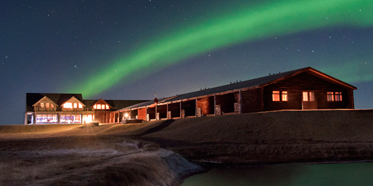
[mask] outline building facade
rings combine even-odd
[[[110,113],[119,109],[124,108],[137,103],[144,102],[144,100],[105,100],[101,99],[97,100],[83,100],[82,95],[80,94],[58,94],[36,93],[26,93],[26,108],[25,119],[24,124],[79,124],[91,122],[93,120],[103,123],[116,122],[115,119],[111,120],[107,120],[106,113]]]
[[[224,115],[266,111],[283,110],[335,109],[354,109],[354,96],[353,91],[358,88],[344,82],[310,67],[275,74],[271,74],[267,76],[245,81],[236,82],[221,86],[183,94],[152,101],[136,100],[131,101],[127,100],[83,100],[81,94],[27,94],[27,109],[25,117],[25,124],[62,123],[82,123],[94,120],[104,123],[118,123],[125,119],[135,119],[147,121],[155,120]]]

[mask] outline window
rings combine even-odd
[[[54,124],[58,123],[57,118],[57,114],[37,114],[35,120],[36,118],[36,124]]]
[[[63,106],[63,108],[72,108],[72,103],[65,103]]]
[[[79,108],[83,108],[83,107],[81,103],[79,103]]]
[[[334,101],[334,92],[327,92],[327,101]]]
[[[335,101],[342,101],[342,92],[335,92]]]
[[[311,101],[315,101],[315,96],[314,92],[309,92],[309,100]]]
[[[272,100],[274,101],[288,101],[288,91],[273,91],[272,96]],[[280,99],[281,97],[281,100]]]
[[[101,104],[97,104],[97,109],[101,109]]]
[[[303,92],[303,101],[308,101],[308,92]]]
[[[50,103],[45,103],[45,106],[48,110],[50,106]]]
[[[101,108],[104,109],[105,109],[105,104],[102,104]]]
[[[288,96],[287,91],[282,91],[281,93],[282,97],[282,101],[288,101]]]
[[[342,101],[342,92],[327,92],[327,101]]]
[[[303,101],[306,102],[311,101],[311,102],[315,101],[315,93],[313,92],[304,92],[302,93],[303,97]]]
[[[44,108],[45,104],[44,103],[40,103],[40,107],[43,108]]]
[[[109,109],[109,107],[106,103],[106,109]]]
[[[280,101],[280,91],[273,91],[272,98],[273,101]]]
[[[72,104],[74,105],[74,108],[77,108],[77,103]]]
[[[51,108],[54,108],[54,105],[52,103],[51,106],[50,104]]]
[[[96,109],[96,105],[94,105],[93,108]]]

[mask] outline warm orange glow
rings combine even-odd
[[[79,108],[83,108],[83,107],[81,103],[79,103]]]
[[[106,103],[106,109],[109,109],[109,107]]]
[[[303,101],[308,101],[308,92],[303,92]]]
[[[46,103],[45,105],[47,109],[50,107],[50,103]]]
[[[327,92],[327,101],[334,101],[334,92]]]
[[[55,105],[51,104],[51,108],[54,108],[54,106]]]
[[[92,120],[92,115],[84,115],[83,118],[83,122],[86,123],[90,123]]]
[[[72,108],[72,103],[65,103],[64,105],[63,103],[63,108]]]
[[[72,104],[74,105],[74,108],[77,108],[77,103]]]
[[[273,91],[272,98],[273,101],[280,101],[280,91]]]
[[[287,91],[283,91],[281,92],[282,96],[282,101],[288,101],[288,96]]]
[[[309,100],[311,101],[315,101],[315,96],[314,92],[309,92]]]
[[[43,108],[44,108],[44,103],[40,103],[40,107]]]
[[[335,92],[335,101],[342,101],[342,92]]]
[[[101,104],[97,104],[97,109],[101,109]]]
[[[96,105],[94,105],[93,108],[96,109]]]

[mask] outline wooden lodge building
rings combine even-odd
[[[47,96],[50,94],[38,94],[39,98],[28,99],[36,96],[33,94],[27,94],[27,108],[25,124],[32,115],[34,119],[33,123],[40,123],[40,116],[47,112],[40,109],[43,102],[46,110],[46,105],[49,101],[49,109],[60,108],[53,111],[54,115],[52,120],[58,123],[66,123],[67,114],[63,120],[64,112],[80,115],[80,118],[89,117],[102,123],[118,123],[125,119],[153,120],[174,119],[193,117],[212,116],[278,110],[296,110],[319,109],[354,109],[354,101],[353,90],[358,89],[353,86],[310,67],[275,74],[271,74],[267,76],[254,79],[188,93],[152,101],[100,100],[83,100],[80,94],[58,94],[61,100]],[[76,106],[70,107],[70,104],[77,104],[78,110],[73,110],[66,111],[65,104],[68,103],[69,109],[76,109]],[[100,104],[105,105],[105,109],[101,110],[96,106]],[[120,106],[116,106],[117,102],[123,101]],[[70,118],[72,122],[80,122]],[[46,117],[42,116],[42,122]],[[53,119],[55,115],[58,119]],[[51,108],[52,103],[55,106]]]
[[[82,95],[80,94],[58,94],[36,93],[26,93],[26,103],[25,124],[76,124],[87,123],[93,120],[99,121],[101,123],[115,123],[114,117],[108,117],[114,115],[114,111],[142,102],[147,100],[102,100],[104,99],[96,100],[83,100]]]

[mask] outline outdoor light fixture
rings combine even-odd
[[[128,116],[128,113],[125,113],[124,117],[125,115],[125,118],[128,118],[129,114]]]

